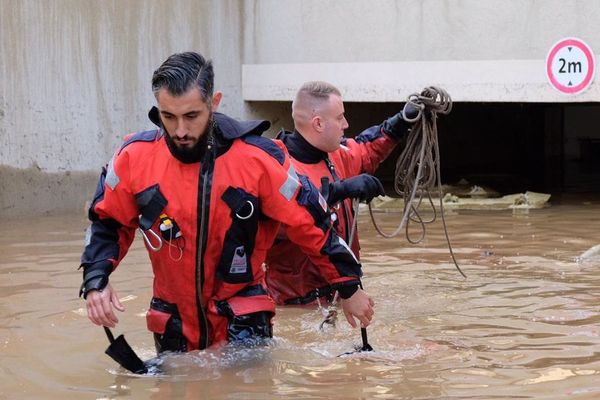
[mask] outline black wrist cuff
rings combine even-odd
[[[351,282],[350,284],[346,283],[336,288],[337,289],[339,294],[342,299],[347,299],[351,297],[358,289],[359,288],[359,284],[355,282]]]
[[[83,282],[80,288],[79,297],[83,297],[85,299],[88,293],[93,290],[98,290],[100,291],[105,288],[108,283],[109,276],[113,269],[111,261],[106,260],[106,261],[99,262],[93,265],[81,265],[80,268],[83,267]]]

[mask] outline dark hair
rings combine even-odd
[[[207,60],[200,54],[193,52],[175,53],[167,58],[159,68],[154,71],[152,79],[152,90],[156,97],[158,91],[164,88],[171,94],[175,96],[182,95],[194,86],[198,87],[202,95],[204,101],[209,102],[213,95],[214,81],[214,74],[211,60]]]

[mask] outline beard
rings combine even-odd
[[[189,147],[179,147],[167,131],[165,129],[165,141],[171,153],[175,158],[184,163],[193,163],[202,161],[207,149],[209,139],[213,133],[213,120],[212,113],[204,132],[193,146]]]

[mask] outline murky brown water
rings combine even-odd
[[[377,300],[375,323],[367,330],[374,352],[337,357],[360,343],[360,333],[339,320],[336,328],[317,329],[323,317],[320,310],[294,308],[280,309],[276,321],[274,346],[264,349],[210,351],[168,358],[163,376],[137,377],[126,375],[103,352],[108,343],[102,330],[88,322],[77,294],[81,273],[76,272],[86,224],[85,218],[69,216],[6,221],[0,236],[0,399],[106,399],[110,398],[157,399],[292,399],[341,398],[345,399],[520,398],[550,399],[565,398],[600,398],[600,255],[578,263],[576,257],[600,242],[600,201],[578,201],[517,215],[509,211],[461,212],[447,216],[454,251],[469,279],[463,280],[451,263],[439,221],[429,227],[425,243],[414,246],[401,239],[377,239],[366,214],[360,217],[365,275],[364,286]],[[151,283],[145,253],[139,240],[112,279],[127,308],[115,333],[125,332],[128,340],[143,358],[150,358],[155,350],[143,316],[149,300]],[[390,231],[401,218],[397,213],[377,216]]]

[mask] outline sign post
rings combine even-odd
[[[557,90],[565,94],[579,94],[589,87],[593,80],[595,75],[595,58],[591,49],[586,43],[579,39],[575,38],[566,38],[559,41],[553,45],[548,54],[546,60],[546,68],[547,76],[551,85]]]

